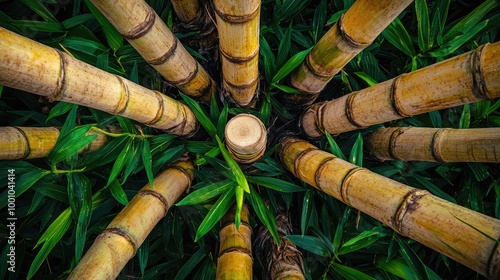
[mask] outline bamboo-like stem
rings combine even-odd
[[[290,81],[291,85],[304,94],[289,94],[285,96],[289,106],[298,106],[311,104],[317,97],[321,91],[330,80],[336,74],[353,58],[361,51],[372,43],[375,39],[413,0],[383,0],[379,1],[363,0],[357,0],[342,16],[339,20],[317,43],[307,56],[305,61],[291,74]]]
[[[223,86],[229,95],[229,98],[237,104],[244,107],[250,107],[254,105],[259,78],[258,71],[259,39],[260,6],[261,0],[239,0],[235,1],[223,0],[214,0],[214,6],[216,15],[217,27],[219,35],[220,51],[222,59]]]
[[[47,157],[55,145],[60,133],[59,129],[55,127],[21,127],[13,126],[11,127],[0,127],[0,160],[11,160],[30,159]],[[87,134],[98,134],[98,137],[80,151],[78,152],[81,153],[97,150],[107,143],[107,138],[104,134],[100,134],[96,132],[91,131]]]
[[[287,214],[283,211],[276,216],[276,224],[281,244],[279,246],[273,238],[266,227],[262,226],[255,240],[254,250],[257,259],[261,264],[264,269],[263,274],[263,279],[282,280],[305,280],[302,256],[301,252],[297,249],[295,245],[285,238],[285,236],[293,234],[292,227]]]
[[[500,279],[500,247],[497,241],[500,236],[500,220],[479,213],[439,198],[426,191],[410,187],[372,172],[364,168],[358,167],[319,149],[306,141],[296,138],[285,138],[281,143],[278,152],[284,166],[298,178],[333,197],[373,217],[403,235],[413,239],[447,256],[492,279]]]
[[[100,279],[115,279],[126,264],[135,254],[148,235],[162,218],[167,214],[168,210],[189,185],[193,177],[191,170],[193,166],[191,162],[183,161],[172,165],[155,178],[153,187],[148,184],[143,188],[139,192],[96,239],[84,256],[70,275],[68,279],[87,279],[91,280]]]
[[[235,160],[241,163],[252,163],[258,160],[264,154],[267,141],[267,132],[263,123],[256,117],[250,114],[239,114],[232,118],[227,124],[225,130],[225,136],[227,148],[230,153]]]
[[[175,13],[181,22],[185,23],[189,23],[195,20],[196,20],[196,18],[200,16],[202,6],[200,5],[199,0],[171,0],[172,6]]]
[[[198,123],[192,111],[185,105],[156,91],[152,91],[123,78],[106,72],[76,59],[58,50],[46,46],[26,38],[0,27],[0,48],[2,52],[0,59],[0,84],[47,97],[52,100],[58,100],[90,107],[131,119],[176,135],[187,136],[193,135],[197,131]]]
[[[108,19],[129,43],[140,53],[142,57],[162,75],[169,83],[178,88],[184,93],[198,99],[208,102],[215,91],[215,84],[208,74],[196,60],[191,56],[152,8],[144,0],[90,0]]]
[[[500,128],[486,128],[466,129],[403,127],[395,127],[381,129],[372,133],[367,140],[367,148],[372,155],[381,161],[398,159],[404,161],[458,162],[500,162]]]
[[[244,204],[241,211],[241,225],[237,231],[236,226],[234,223],[235,207],[232,208],[221,220],[220,240],[219,255],[217,263],[216,278],[218,280],[229,279],[252,279],[252,266],[253,264],[251,240],[252,230],[249,224],[249,212],[247,206]]]
[[[500,97],[500,42],[483,45],[475,50],[432,65],[356,92],[351,93],[340,98],[322,103],[317,103],[308,108],[301,117],[301,125],[307,135],[312,138],[319,137],[326,131],[332,134],[336,134],[419,114],[483,100],[496,98]]]

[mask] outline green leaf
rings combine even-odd
[[[290,25],[287,29],[283,37],[281,38],[278,50],[276,62],[276,66],[274,67],[281,67],[285,64],[286,60],[287,59],[290,52],[291,42],[291,36],[292,28],[291,23]]]
[[[201,204],[201,203],[206,202],[212,198],[226,191],[230,188],[236,187],[238,185],[233,181],[229,179],[223,181],[211,184],[192,192],[179,202],[175,206],[181,206]]]
[[[142,244],[137,251],[137,256],[139,260],[139,265],[141,273],[141,275],[144,275],[145,274],[145,270],[147,265],[150,254],[151,254],[149,244],[149,238],[146,238],[144,242]]]
[[[369,87],[373,86],[377,84],[377,81],[375,80],[367,74],[363,72],[354,72],[355,76],[356,75],[364,81],[366,82],[366,83]]]
[[[318,42],[321,37],[324,25],[325,25],[327,8],[327,4],[325,0],[321,0],[319,4],[316,8],[315,11],[313,19],[313,25],[312,23],[313,29],[313,36],[314,42]]]
[[[220,117],[221,112],[217,104],[216,96],[214,93],[211,97],[210,104],[210,118],[212,122],[213,123],[217,122],[217,121]]]
[[[480,5],[471,12],[456,24],[443,36],[443,40],[445,43],[449,42],[457,37],[463,36],[465,34],[472,32],[473,27],[477,25],[486,15],[490,10],[497,6],[497,0],[487,0]]]
[[[361,166],[362,166],[363,162],[363,138],[360,132],[358,135],[355,143],[352,148],[349,159],[349,162],[356,165]]]
[[[142,150],[141,157],[142,155],[142,162],[147,175],[149,184],[154,188],[154,178],[152,168],[152,157],[150,147],[148,140],[144,138],[140,141],[143,141]]]
[[[234,190],[236,203],[235,216],[235,225],[237,230],[238,230],[241,223],[241,212],[243,205],[244,195],[244,191],[242,187],[238,185],[237,185]]]
[[[56,144],[49,154],[47,158],[51,163],[53,165],[72,156],[76,154],[99,136],[96,134],[90,135],[86,135],[93,125],[85,125],[73,129],[64,136],[58,140]]]
[[[256,193],[255,189],[251,188],[250,197],[250,201],[255,212],[262,224],[265,225],[271,235],[274,239],[276,243],[279,247],[281,241],[279,236],[276,224],[275,219],[271,212],[266,205],[263,199]]]
[[[336,272],[341,275],[346,279],[367,280],[374,280],[376,279],[354,268],[336,263],[334,263],[336,262],[332,263],[332,267],[335,271]]]
[[[50,252],[63,236],[69,228],[71,224],[71,210],[72,209],[68,208],[61,213],[47,229],[36,243],[35,248],[43,243],[42,247],[35,257],[29,269],[27,277],[29,279],[33,278],[33,277],[46,258]]]
[[[224,138],[225,128],[227,123],[228,115],[229,108],[228,103],[225,103],[221,113],[220,114],[218,118],[217,125],[217,135],[218,135],[220,139],[223,139]]]
[[[459,125],[459,129],[465,129],[469,128],[470,124],[470,106],[469,104],[465,104],[463,107],[463,110],[460,119]]]
[[[261,36],[260,37],[260,54],[261,58],[260,60],[264,67],[264,74],[266,78],[266,79],[269,83],[276,72],[276,68],[275,57],[265,37]]]
[[[328,247],[323,241],[323,240],[317,237],[310,236],[294,235],[288,235],[284,237],[287,239],[296,245],[296,246],[315,254],[325,257],[330,257],[330,250],[329,252]]]
[[[434,128],[441,128],[442,126],[442,122],[441,113],[440,115],[439,111],[432,111],[428,113],[431,120],[432,124]]]
[[[51,171],[39,169],[35,169],[37,170],[32,170],[25,173],[20,176],[17,180],[15,186],[15,197],[17,198],[27,190],[32,187],[35,183],[45,176],[51,173]],[[0,201],[0,208],[6,207],[8,203],[8,189],[5,189],[0,196],[1,200]]]
[[[275,84],[285,77],[291,72],[298,66],[301,64],[310,51],[311,51],[312,47],[310,48],[305,50],[298,53],[293,56],[287,61],[283,67],[281,67],[273,78],[271,82],[273,84]],[[293,1],[289,1],[287,2],[291,2]]]
[[[302,205],[301,222],[301,232],[303,236],[306,232],[310,215],[313,205],[314,195],[314,191],[311,189],[309,189],[304,196]]]
[[[221,195],[217,201],[212,207],[198,228],[196,233],[195,242],[196,242],[208,232],[212,229],[215,224],[220,220],[229,209],[234,200],[233,198],[234,188],[229,188]]]
[[[429,55],[433,57],[440,58],[450,55],[458,49],[464,44],[472,38],[476,36],[483,28],[487,26],[488,20],[482,21],[484,22],[479,23],[475,26],[468,32],[462,35],[456,37],[450,41],[441,46],[438,50],[429,53]]]
[[[342,160],[346,160],[346,158],[345,156],[336,142],[330,134],[325,130],[324,133],[325,131],[326,138],[329,144],[330,148],[332,154],[342,159]]]
[[[77,217],[76,231],[75,238],[75,262],[78,263],[82,257],[86,240],[87,233],[87,229],[89,225],[92,214],[92,193],[90,180],[87,177],[80,173],[74,173],[73,176],[77,184],[77,187],[81,189],[79,190],[81,199],[79,211]]]
[[[51,12],[43,5],[42,1],[36,0],[20,0],[20,2],[27,6],[32,10],[39,15],[46,21],[54,23],[58,23],[57,19],[53,16]]]
[[[424,177],[415,173],[414,172],[411,176],[417,180],[424,188],[428,190],[435,195],[439,197],[449,201],[456,204],[456,200],[445,192],[432,183],[430,178]]]
[[[366,247],[372,244],[382,237],[385,236],[381,233],[379,228],[374,228],[370,230],[368,230],[363,232],[357,236],[343,243],[338,254],[340,255],[350,253]]]
[[[109,176],[108,179],[106,186],[107,187],[116,179],[118,175],[122,170],[129,158],[129,157],[134,156],[131,154],[133,147],[133,139],[129,138],[126,145],[125,146],[116,159]]]
[[[277,178],[257,176],[251,176],[247,178],[247,180],[252,183],[284,193],[290,193],[295,192],[306,191],[301,187],[295,184]]]
[[[259,118],[266,127],[271,117],[272,111],[272,107],[269,93],[265,93],[265,97],[262,102],[261,107],[261,109],[259,113]]]
[[[175,280],[181,280],[186,279],[195,268],[211,249],[211,247],[207,244],[206,244],[202,247],[191,256],[188,261],[184,263],[184,264],[177,273],[174,279]]]
[[[348,219],[350,215],[351,209],[352,208],[349,207],[345,208],[343,215],[339,222],[338,222],[334,237],[333,244],[334,247],[337,253],[339,251],[341,242],[342,240],[344,226]]]
[[[420,50],[425,51],[432,47],[432,42],[430,36],[430,26],[429,13],[427,5],[426,0],[415,0],[415,7],[417,19],[418,27],[418,42]]]
[[[405,280],[415,280],[417,279],[414,274],[414,272],[403,260],[399,259],[394,259],[387,261],[382,258],[377,258],[375,262],[375,265],[380,268],[392,274]]]
[[[122,187],[116,178],[115,180],[113,180],[109,186],[110,191],[114,198],[121,204],[125,206],[128,205],[129,201]]]
[[[273,84],[270,86],[275,87],[282,91],[286,93],[293,94],[303,94],[296,89],[285,85]]]
[[[191,109],[200,123],[203,127],[209,134],[212,138],[216,135],[217,131],[216,127],[214,125],[206,113],[197,102],[188,96],[181,93],[179,94]]]
[[[220,140],[218,136],[216,136],[216,139],[220,149],[226,162],[230,168],[235,177],[235,179],[239,186],[243,188],[244,191],[248,193],[250,192],[248,184],[246,177],[241,169],[234,159],[231,156],[225,147]]]
[[[381,34],[385,38],[394,46],[406,54],[411,57],[415,57],[416,56],[412,41],[407,31],[401,22],[400,18],[396,18]]]
[[[47,118],[47,122],[48,121],[53,118],[64,114],[75,107],[79,106],[78,105],[64,102],[59,102],[51,109]]]
[[[123,37],[107,19],[89,0],[85,0],[86,5],[99,23],[102,27],[108,43],[111,48],[116,51],[123,45]]]
[[[424,264],[420,258],[418,256],[408,245],[405,241],[400,238],[396,238],[396,240],[399,245],[401,255],[402,255],[409,267],[413,269],[418,279],[425,279],[423,280],[429,279],[429,276],[426,269]]]

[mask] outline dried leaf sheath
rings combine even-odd
[[[222,61],[223,87],[229,93],[229,97],[237,104],[241,106],[252,106],[257,89],[259,79],[258,70],[259,40],[260,0],[239,0],[235,1],[221,0],[215,0],[214,5],[219,36],[220,50]]]
[[[392,127],[378,130],[370,135],[367,141],[367,147],[371,154],[380,160],[391,160],[396,159],[404,161],[459,162],[500,162],[500,128],[455,129],[446,128],[442,129],[435,128],[401,127]]]
[[[102,12],[115,27],[141,55],[147,62],[151,65],[171,84],[179,88],[182,92],[195,98],[201,99],[208,102],[215,89],[215,84],[203,68],[187,51],[152,8],[144,0],[136,0],[132,1],[128,0],[91,0],[94,5]]]
[[[59,129],[55,127],[0,127],[0,160],[15,160],[24,159],[43,158],[48,156],[53,147],[54,147],[59,136]],[[103,134],[99,134],[99,136],[95,139],[86,147],[79,152],[93,151],[98,149],[107,143],[107,137]],[[95,132],[89,132],[89,134],[95,134]]]
[[[252,254],[252,247],[251,240],[252,230],[249,224],[249,214],[247,206],[243,205],[241,212],[241,224],[238,231],[234,223],[235,207],[231,208],[225,216],[221,219],[220,242],[219,256],[217,263],[216,280],[230,279],[252,279],[252,267],[253,263]]]
[[[58,50],[46,46],[16,34],[0,27],[0,48],[3,53],[0,59],[0,84],[48,97],[52,100],[58,100],[90,107],[138,121],[152,127],[164,130],[171,134],[187,136],[194,134],[198,126],[195,116],[187,106],[158,92],[147,89],[121,77],[113,75],[78,60]]]
[[[500,220],[481,214],[431,195],[429,192],[410,187],[344,161],[326,152],[320,150],[308,142],[295,138],[285,138],[281,143],[278,153],[285,167],[300,179],[354,208],[359,210],[371,216],[392,228],[399,233],[415,240],[451,258],[492,279],[500,279],[500,247],[496,241],[500,236]]]
[[[190,170],[194,166],[189,162],[178,162],[167,169],[155,178],[155,188],[151,187],[149,184],[142,188],[139,192],[98,237],[70,275],[68,279],[115,279],[128,261],[133,257],[138,249],[155,226],[166,214],[170,207],[185,190],[191,182],[193,175]]]
[[[297,249],[295,245],[285,238],[285,236],[293,234],[292,227],[287,214],[285,211],[281,211],[276,217],[276,224],[280,239],[281,244],[279,246],[273,238],[266,227],[262,226],[258,233],[254,243],[254,251],[257,259],[261,264],[264,269],[262,279],[283,280],[305,280],[302,256],[301,252]]]
[[[305,111],[300,120],[302,126],[308,137],[320,137],[325,130],[331,134],[336,134],[419,114],[487,99],[500,98],[500,42],[491,44],[486,44],[469,53],[463,54],[387,81],[324,103],[316,103]]]
[[[286,95],[287,101],[295,105],[306,105],[313,102],[330,79],[336,74],[353,58],[366,47],[370,45],[373,41],[413,0],[384,0],[380,1],[362,0],[358,0],[350,7],[340,19],[317,43],[308,55],[303,63],[292,73],[290,81],[292,86],[305,94],[300,95],[294,94]]]

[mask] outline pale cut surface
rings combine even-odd
[[[225,134],[228,142],[230,142],[233,148],[246,148],[252,147],[258,143],[263,137],[263,133],[260,121],[256,118],[250,115],[238,115],[238,117],[235,117],[229,121],[226,127],[226,132]]]

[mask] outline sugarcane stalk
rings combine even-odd
[[[200,16],[201,10],[201,6],[198,0],[171,0],[172,6],[175,13],[181,22],[185,23],[189,23],[195,20],[196,20],[196,18]]]
[[[60,133],[59,128],[53,127],[23,127],[13,126],[11,127],[0,127],[0,160],[15,160],[41,158],[47,157],[55,145]],[[97,138],[93,140],[90,144],[83,148],[79,153],[84,153],[97,150],[102,147],[107,143],[107,139],[106,135],[93,131],[89,131],[89,135],[94,134],[98,134]]]
[[[267,141],[267,132],[263,123],[256,117],[250,114],[239,114],[228,121],[225,130],[225,136],[227,148],[233,158],[238,162],[247,164],[255,162],[264,154]]]
[[[241,224],[237,230],[234,223],[235,217],[235,206],[221,219],[220,239],[219,256],[217,261],[216,280],[229,279],[252,279],[252,267],[253,263],[251,238],[252,230],[249,224],[249,212],[247,206],[244,204],[241,211]]]
[[[0,47],[3,53],[0,57],[0,84],[47,97],[51,100],[58,100],[93,108],[131,119],[155,128],[161,129],[169,133],[182,136],[191,136],[197,131],[198,123],[192,111],[185,105],[156,91],[152,91],[121,77],[111,74],[78,60],[67,54],[16,34],[0,27]]]
[[[302,106],[311,104],[318,96],[328,82],[353,58],[361,51],[372,43],[376,38],[413,0],[384,0],[380,1],[362,0],[357,0],[341,17],[337,23],[320,39],[307,56],[305,60],[290,76],[290,82],[292,86],[304,94],[286,94],[285,98],[289,106]]]
[[[284,139],[278,149],[279,156],[285,167],[293,173],[296,177],[344,203],[369,215],[390,227],[400,234],[415,240],[434,250],[459,262],[483,275],[492,279],[500,279],[500,247],[498,241],[500,234],[500,220],[496,219],[449,202],[435,196],[424,190],[416,189],[374,173],[364,168],[358,167],[319,149],[306,141],[296,138],[289,137]]]
[[[371,155],[381,161],[388,160],[415,161],[446,162],[500,162],[500,128],[484,128],[462,129],[440,128],[398,127],[379,129],[368,136],[367,143],[367,148]]]
[[[292,226],[285,211],[280,211],[276,217],[276,225],[278,232],[280,241],[280,245],[277,244],[269,232],[268,228],[263,226],[259,231],[255,240],[254,251],[256,255],[256,258],[261,264],[264,269],[262,279],[281,280],[305,280],[302,256],[301,252],[297,249],[295,245],[285,238],[285,236],[293,234]]]
[[[215,91],[215,84],[208,74],[198,62],[192,57],[166,25],[151,7],[144,0],[90,0],[106,17],[118,31],[141,55],[149,64],[153,67],[172,85],[178,88],[185,94],[204,101],[208,102]]]
[[[97,238],[67,279],[115,279],[126,264],[135,254],[148,235],[162,218],[167,214],[168,210],[189,185],[193,177],[191,170],[193,166],[191,162],[182,161],[172,165],[155,178],[153,187],[147,184],[113,220],[108,226]]]
[[[302,114],[300,122],[301,126],[308,136],[314,138],[321,136],[326,131],[332,134],[336,134],[419,114],[488,99],[500,98],[500,42],[495,43],[483,45],[472,51],[449,59],[370,87],[327,102],[313,104]]]
[[[229,96],[230,100],[243,107],[249,107],[254,106],[259,78],[258,69],[259,40],[260,0],[239,0],[235,1],[223,0],[214,0],[214,6],[219,37],[220,51],[222,60],[223,87]]]

